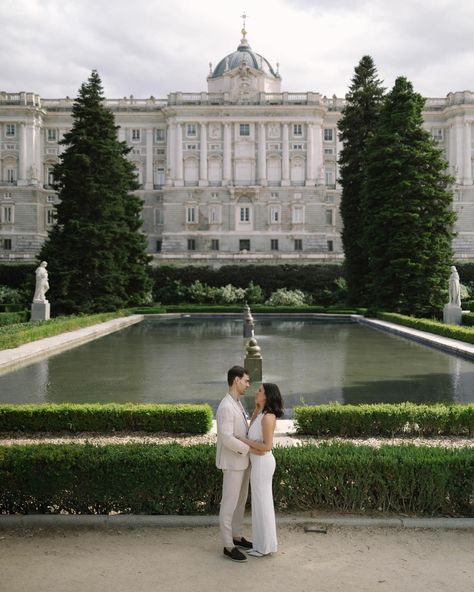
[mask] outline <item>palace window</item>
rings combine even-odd
[[[196,249],[196,240],[194,239],[188,239],[187,242],[187,249],[190,251],[195,251]]]
[[[302,124],[293,124],[293,136],[302,136]]]
[[[324,154],[327,155],[333,155],[334,153],[333,148],[325,148],[324,150]]]
[[[279,206],[271,206],[270,209],[270,223],[273,224],[277,224],[281,222],[280,217],[281,219],[280,213],[281,211]]]
[[[165,129],[161,128],[157,128],[159,129],[156,129],[156,141],[160,142],[165,141]]]
[[[5,250],[12,250],[12,240],[10,239],[2,239],[2,248]]]
[[[45,210],[46,216],[46,225],[50,226],[54,224],[55,221],[54,212],[53,208],[48,208]]]
[[[10,168],[9,167],[6,171],[7,177],[7,182],[10,183],[15,183],[16,181],[16,176],[17,172],[16,169]]]
[[[278,239],[271,239],[271,243],[270,247],[272,251],[278,251],[279,249],[279,243]]]
[[[47,198],[47,202],[50,203],[55,203],[55,200],[56,196],[54,195],[48,195]]]
[[[443,129],[441,128],[432,128],[431,131],[432,136],[435,140],[439,141],[443,141]]]
[[[250,240],[248,239],[240,239],[239,242],[239,250],[242,251],[250,251]]]
[[[302,239],[294,239],[294,250],[297,251],[302,251],[303,249],[303,244]]]
[[[195,206],[190,206],[186,207],[186,222],[189,224],[193,224],[197,222],[197,207]]]
[[[186,129],[186,135],[189,137],[196,137],[197,135],[197,129],[196,124],[187,124]]]
[[[292,148],[294,149],[292,150],[301,150],[303,149],[303,145],[301,144],[293,144]]]
[[[162,248],[162,240],[157,240],[156,243],[156,252],[161,252]]]
[[[131,141],[140,141],[140,129],[132,129],[131,131],[132,135],[131,139],[133,140]]]
[[[325,215],[326,225],[333,225],[334,221],[333,211],[332,209],[328,209],[325,211]]]
[[[301,206],[294,206],[292,209],[292,222],[295,224],[300,224],[304,223],[304,208]]]
[[[333,141],[334,134],[333,133],[333,129],[329,128],[325,128],[324,131],[324,140],[327,141]]]
[[[4,224],[12,224],[14,221],[14,206],[10,205],[4,205],[1,207],[0,214],[0,222]]]
[[[56,141],[57,139],[57,134],[56,129],[51,129],[51,128],[47,130],[47,141],[51,142],[52,141]]]
[[[325,182],[326,186],[334,186],[335,184],[335,178],[334,180],[335,174],[334,176],[334,171],[330,170],[326,170],[325,173]]]
[[[250,136],[250,125],[248,124],[240,124],[240,136]]]
[[[8,137],[15,137],[16,135],[16,124],[6,124],[5,132],[5,136]]]
[[[209,209],[209,222],[215,224],[217,224],[221,222],[221,210],[220,206],[210,206]]]
[[[248,207],[240,207],[240,222],[242,222],[246,223],[250,222],[250,208]]]
[[[334,249],[333,240],[328,240],[327,243],[327,249],[329,252],[333,252]]]
[[[216,251],[220,250],[219,249],[219,239],[211,239],[211,250]]]

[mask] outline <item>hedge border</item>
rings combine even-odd
[[[162,432],[196,434],[205,434],[211,429],[213,416],[211,406],[203,404],[130,404],[0,404],[0,433],[9,432],[25,432],[29,433],[44,432],[91,432],[104,433],[128,431]]]
[[[474,403],[450,405],[436,404],[429,405],[406,402],[399,404],[381,404],[343,405],[334,404],[313,406],[294,407],[294,419],[297,433],[316,436],[341,436],[346,437],[412,435],[426,436],[443,435],[470,436],[474,435]]]
[[[0,446],[0,513],[45,513],[106,514],[113,512],[133,514],[217,514],[219,507],[222,477],[215,465],[215,446],[210,444],[193,446],[140,444],[93,446],[89,444]],[[473,516],[474,448],[454,449],[407,446],[385,446],[380,448],[335,443],[322,445],[275,449],[276,467],[273,484],[276,511],[308,511],[315,510]]]

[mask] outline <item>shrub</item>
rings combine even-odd
[[[0,513],[49,513],[106,514],[110,512],[160,514],[216,514],[219,509],[222,475],[215,467],[215,447],[211,445],[182,446],[178,445],[131,444],[98,446],[73,444],[61,445],[36,445],[0,446]],[[383,446],[379,449],[338,443],[322,445],[275,449],[276,467],[273,484],[275,506],[278,511],[315,511],[386,512],[474,516],[472,485],[474,478],[474,448],[451,449],[409,446]]]
[[[456,405],[420,405],[412,403],[396,404],[334,405],[327,405],[296,407],[294,411],[295,423],[298,433],[319,436],[342,436],[346,437],[375,436],[390,436],[412,434],[423,436],[442,435],[467,435],[472,436],[474,432],[474,404]]]
[[[277,306],[302,306],[306,304],[309,304],[308,299],[304,292],[298,289],[294,290],[288,290],[285,288],[281,288],[271,294],[270,298],[265,302],[266,305]]]
[[[17,431],[33,433],[38,432],[79,432],[84,431],[89,432],[134,431],[183,433],[207,433],[212,426],[212,409],[207,405],[197,405],[133,404],[46,404],[22,405],[8,404],[0,405],[0,432],[10,432]]]

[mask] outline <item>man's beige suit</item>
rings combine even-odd
[[[219,517],[221,533],[224,547],[234,548],[233,538],[240,538],[242,534],[242,527],[246,501],[248,496],[249,476],[249,446],[235,437],[247,437],[248,424],[244,410],[240,402],[234,400],[231,395],[227,394],[220,403],[216,413],[217,433],[216,467],[223,470],[223,490]]]

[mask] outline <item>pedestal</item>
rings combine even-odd
[[[462,321],[462,311],[461,307],[457,306],[458,305],[448,303],[444,306],[443,313],[443,323],[448,324],[461,325]]]
[[[39,321],[50,320],[50,303],[47,301],[43,302],[33,302],[31,305],[31,321]]]

